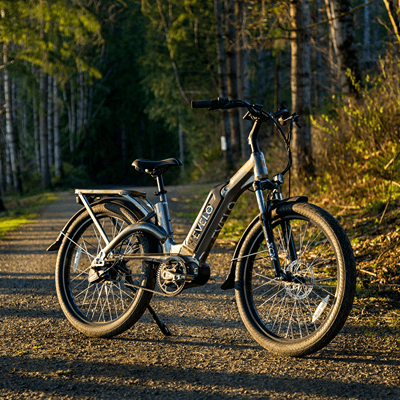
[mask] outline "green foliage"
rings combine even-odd
[[[57,77],[60,82],[66,82],[76,68],[87,73],[91,78],[100,78],[101,74],[93,64],[93,50],[102,45],[103,41],[100,32],[100,25],[96,16],[86,8],[82,7],[70,0],[43,0],[39,2],[31,0],[1,0],[0,8],[4,10],[4,16],[0,20],[0,41],[7,44],[12,43],[14,47],[14,63],[26,61]]]
[[[138,173],[130,164],[137,158],[160,159],[179,156],[177,130],[169,129],[164,119],[149,117],[144,110],[150,105],[154,105],[156,101],[152,91],[148,90],[143,83],[145,71],[138,61],[145,51],[146,41],[145,18],[134,10],[125,10],[118,15],[116,23],[104,22],[103,35],[106,44],[105,55],[99,63],[99,69],[105,78],[95,83],[93,93],[93,110],[101,109],[91,121],[88,131],[78,137],[79,144],[69,160],[74,165],[85,165],[86,176],[98,184],[147,184],[150,180],[147,175]],[[69,152],[68,137],[63,144],[64,152]],[[174,174],[167,174],[166,179],[167,184]]]
[[[142,12],[148,19],[145,50],[139,61],[144,75],[142,82],[148,97],[155,98],[146,105],[145,111],[152,120],[165,122],[170,131],[177,131],[180,124],[185,134],[186,148],[188,149],[186,162],[190,165],[197,165],[193,170],[192,179],[202,178],[222,155],[220,149],[220,113],[208,113],[203,110],[192,110],[183,98],[178,83],[178,78],[186,95],[190,100],[216,98],[218,94],[216,84],[216,51],[214,34],[215,30],[213,1],[201,1],[197,0],[183,1],[176,0],[171,2],[168,9],[165,2],[161,2],[162,6],[161,12],[156,2],[142,1]],[[176,66],[178,77],[174,69],[173,62]]]
[[[357,96],[353,98],[333,99],[331,112],[312,119],[313,125],[314,152],[317,166],[317,179],[319,190],[327,193],[337,190],[338,197],[350,199],[363,206],[376,207],[377,202],[381,204],[387,201],[389,187],[394,197],[399,195],[397,186],[392,185],[392,181],[396,182],[400,181],[400,170],[397,166],[397,155],[400,148],[399,144],[400,134],[400,94],[398,72],[399,65],[397,61],[387,60],[381,62],[381,74],[366,77],[366,86],[357,86]]]

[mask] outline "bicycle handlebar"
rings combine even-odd
[[[292,162],[290,147],[290,140],[291,140],[293,124],[295,124],[300,128],[302,127],[298,122],[299,117],[296,113],[292,114],[291,115],[284,104],[277,112],[273,113],[264,111],[261,104],[251,104],[245,101],[239,100],[230,100],[227,98],[219,98],[212,100],[207,100],[191,101],[191,108],[207,108],[211,110],[221,109],[225,110],[233,108],[244,107],[248,109],[248,113],[242,118],[247,119],[251,119],[255,121],[272,121],[278,129],[284,139],[288,153],[288,163],[285,169],[282,173],[283,175],[290,169]],[[285,125],[287,121],[291,120],[288,136],[286,137],[281,124],[276,119],[282,118],[283,122],[282,124]],[[255,143],[258,148],[258,145],[255,136]],[[258,132],[257,130],[256,137]]]
[[[223,109],[227,110],[228,109],[243,107],[247,108],[251,114],[255,115],[260,116],[260,114],[268,118],[277,118],[281,117],[284,119],[290,118],[291,116],[289,112],[286,108],[283,108],[274,113],[268,113],[262,110],[262,104],[256,104],[252,105],[246,101],[238,100],[230,100],[227,98],[220,98],[212,100],[207,100],[191,101],[191,108],[209,108],[209,110]]]
[[[192,109],[199,108],[208,108],[212,106],[212,101],[208,100],[201,100],[199,101],[191,101],[191,107]]]
[[[217,98],[219,99],[210,100],[206,100],[192,101],[191,104],[191,108],[195,109],[196,108],[208,108],[211,110],[225,108],[230,106],[232,102],[227,98]]]

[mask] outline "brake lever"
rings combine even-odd
[[[299,124],[298,120],[299,122],[299,116],[296,114],[294,114],[292,115],[294,122],[299,129],[303,128],[302,127],[302,126],[303,125]]]

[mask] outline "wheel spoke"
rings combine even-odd
[[[254,307],[254,319],[260,319],[265,327],[274,334],[289,341],[298,339],[303,340],[311,335],[324,323],[336,301],[336,293],[338,286],[338,261],[334,249],[323,230],[313,221],[301,216],[294,216],[277,222],[273,229],[276,247],[283,272],[289,277],[284,279],[275,277],[275,271],[266,248],[264,236],[261,229],[254,237],[254,245],[249,247],[248,254],[241,254],[236,260],[252,257],[245,264],[247,269],[251,268],[250,280],[251,290],[246,292],[251,295],[250,307]],[[328,294],[330,299],[323,311],[316,321],[311,321],[319,305]],[[293,249],[297,254],[294,260],[291,244],[295,245]]]
[[[146,275],[152,270],[143,267],[143,262],[139,260],[124,260],[123,255],[143,253],[140,234],[134,234],[121,242],[113,251],[122,257],[115,261],[106,261],[105,265],[100,267],[91,267],[92,259],[102,250],[104,243],[103,238],[89,216],[71,235],[75,240],[69,238],[67,253],[63,266],[65,273],[64,283],[66,295],[69,299],[69,305],[79,320],[83,314],[89,323],[97,323],[108,324],[122,317],[136,302],[138,290],[128,286],[133,285],[141,286],[140,282],[147,281]],[[106,214],[96,216],[107,237],[112,240],[123,230],[127,223],[123,218],[111,217]],[[90,283],[88,279],[90,275],[95,279]],[[92,275],[92,269],[97,272],[97,276]],[[82,252],[85,256],[81,257]]]

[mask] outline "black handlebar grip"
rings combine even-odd
[[[200,100],[198,101],[191,101],[191,107],[192,109],[199,108],[210,108],[212,105],[212,101],[208,100]]]

